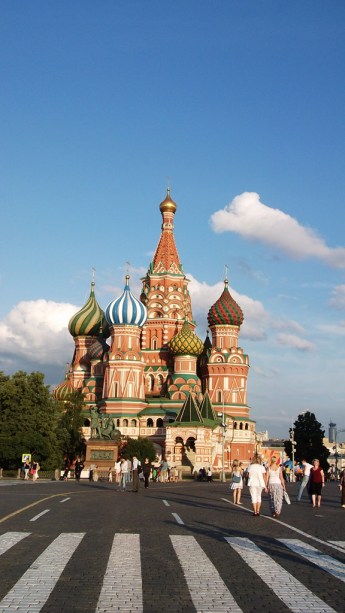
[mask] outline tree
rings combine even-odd
[[[319,458],[322,469],[328,470],[328,464],[327,459],[329,455],[328,449],[323,445],[324,431],[313,413],[308,411],[300,414],[290,430],[290,440],[284,441],[285,451],[288,456],[292,459],[292,448],[291,435],[293,429],[293,438],[296,443],[295,460],[300,461],[305,458],[310,464],[314,458]]]
[[[143,465],[145,458],[149,458],[150,462],[154,462],[157,458],[156,450],[152,441],[147,438],[143,437],[139,437],[138,439],[134,439],[129,437],[123,443],[120,450],[120,454],[126,459],[130,459],[135,455],[141,462]]]
[[[62,457],[66,457],[71,461],[77,457],[84,454],[85,449],[85,445],[82,434],[81,429],[83,425],[83,411],[85,407],[83,395],[80,391],[74,391],[69,397],[68,401],[55,401],[57,405],[57,409],[59,414],[56,430],[57,437]]]
[[[50,394],[49,387],[44,384],[44,374],[37,372],[28,374],[23,371],[19,371],[11,376],[0,373],[0,465],[5,468],[12,468],[20,466],[22,453],[30,453],[40,464],[43,469],[55,468],[59,459],[59,448],[56,433],[56,413],[54,403]]]

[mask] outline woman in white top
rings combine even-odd
[[[265,467],[261,464],[261,460],[259,456],[255,456],[252,462],[248,468],[248,484],[252,501],[253,509],[254,511],[253,516],[260,516],[261,501],[262,491],[263,489],[267,490],[264,477],[265,473]]]
[[[267,468],[265,477],[266,485],[268,489],[269,493],[270,508],[273,517],[279,517],[282,507],[285,485],[281,467],[277,463],[275,456],[271,458],[270,466]]]

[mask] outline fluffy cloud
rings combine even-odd
[[[242,309],[244,314],[244,322],[241,328],[241,338],[249,338],[252,340],[261,340],[266,338],[266,331],[269,321],[269,317],[261,302],[253,299],[245,295],[241,295],[230,287],[230,292],[233,297],[238,303]],[[190,274],[186,275],[190,281],[189,290],[191,297],[194,316],[201,325],[207,326],[207,314],[210,308],[222,294],[224,287],[224,283],[220,282],[211,286],[206,283],[197,280]]]
[[[310,352],[315,351],[315,344],[305,339],[303,339],[295,335],[291,334],[282,334],[284,333],[277,335],[277,340],[280,345],[287,347],[296,349],[300,351],[306,352]]]
[[[73,354],[73,343],[67,327],[69,319],[80,307],[66,303],[59,303],[41,299],[34,301],[24,301],[15,306],[0,324],[0,360],[1,366],[5,371],[6,365],[13,364],[21,368],[20,359],[29,364],[46,365],[60,365],[70,359]]]
[[[283,252],[295,259],[316,258],[335,268],[345,268],[345,248],[341,247],[332,248],[328,247],[323,239],[319,237],[313,229],[303,226],[294,218],[280,210],[269,207],[260,201],[260,196],[254,192],[246,192],[237,196],[222,210],[216,211],[211,217],[211,226],[215,232],[220,233],[228,231],[237,233],[250,240],[257,240]]]

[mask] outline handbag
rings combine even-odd
[[[283,493],[285,502],[289,505],[291,504],[290,498],[287,492],[286,491],[285,489]]]
[[[241,476],[237,475],[233,475],[232,478],[232,482],[235,483],[240,483],[241,481]]]

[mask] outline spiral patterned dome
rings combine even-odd
[[[171,351],[175,355],[187,355],[198,356],[202,353],[203,349],[203,343],[198,337],[191,329],[187,321],[185,321],[180,332],[175,335],[169,342],[168,345]]]
[[[54,399],[60,401],[68,401],[71,395],[74,391],[72,384],[68,381],[67,376],[64,381],[53,390],[52,393]]]
[[[228,281],[225,279],[225,286],[223,292],[220,297],[210,309],[208,313],[208,322],[210,326],[219,325],[227,325],[240,326],[243,322],[244,318],[243,313],[240,307],[232,297],[228,289]]]
[[[105,312],[106,319],[109,325],[130,325],[143,326],[147,319],[147,310],[140,300],[136,299],[131,293],[129,285],[129,275],[126,275],[126,283],[123,294],[108,305]]]
[[[101,335],[91,346],[88,350],[88,354],[91,360],[101,360],[104,356],[104,354],[108,352],[110,348],[103,337]]]
[[[82,336],[98,336],[101,328],[104,317],[104,313],[98,304],[94,292],[94,281],[92,281],[90,295],[86,303],[70,320],[68,326],[70,333],[73,337]]]

